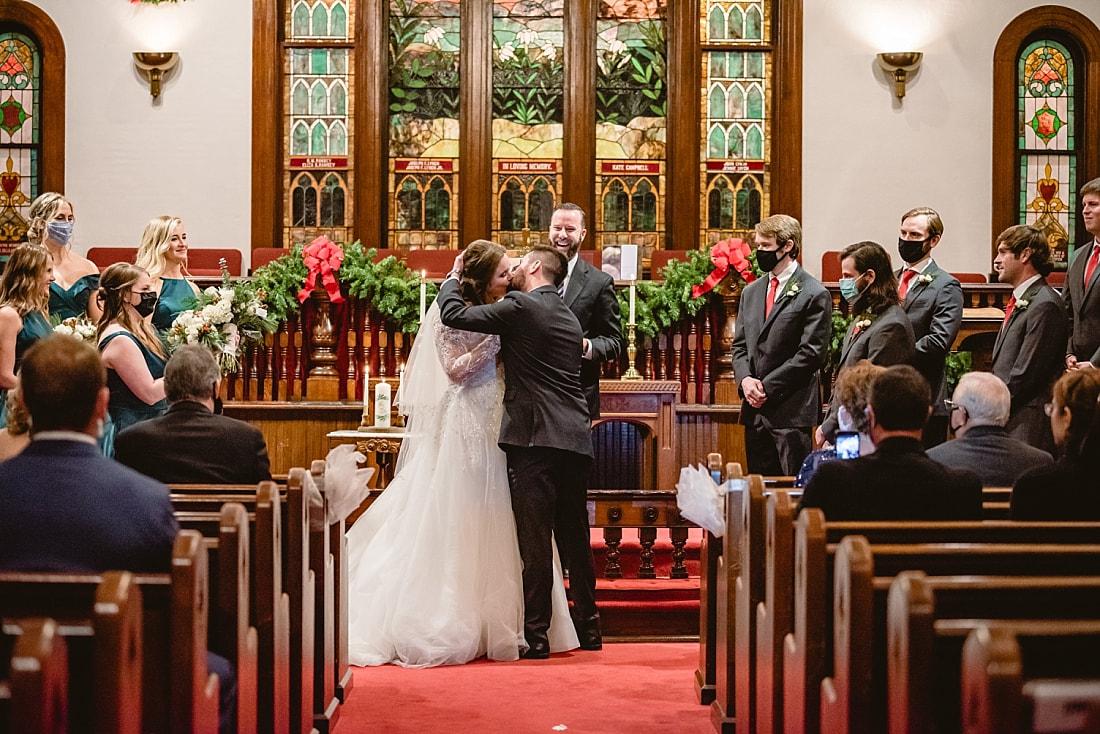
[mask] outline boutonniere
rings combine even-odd
[[[920,274],[917,279],[918,283],[926,285],[932,282],[935,276],[931,274]]]
[[[1017,299],[1014,308],[1015,311],[1022,311],[1026,309],[1029,305],[1029,301],[1025,299]]]
[[[792,281],[788,285],[785,291],[784,296],[796,296],[800,292],[801,286],[800,282]]]
[[[857,336],[872,324],[872,319],[867,316],[864,316],[854,322],[854,326],[852,334],[853,338]]]

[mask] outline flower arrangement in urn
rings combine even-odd
[[[261,293],[248,283],[232,283],[224,267],[221,287],[210,286],[197,296],[193,308],[179,313],[165,336],[170,349],[189,343],[198,343],[212,350],[224,375],[236,372],[240,367],[240,347],[261,341],[264,335],[275,331],[276,323],[264,306]]]

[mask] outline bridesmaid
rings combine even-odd
[[[181,220],[177,217],[161,216],[153,219],[146,225],[135,263],[147,271],[152,279],[154,288],[159,296],[152,322],[153,326],[160,331],[167,331],[178,314],[190,307],[192,300],[200,291],[187,277],[187,235]]]
[[[157,296],[148,273],[142,268],[126,263],[115,263],[107,268],[101,276],[99,296],[103,312],[99,325],[97,339],[107,371],[107,385],[110,391],[109,415],[112,425],[101,439],[105,455],[113,456],[114,435],[134,423],[161,415],[167,410],[163,377],[166,358],[164,347],[148,320],[156,306]]]
[[[6,426],[6,410],[4,406],[6,393],[17,386],[17,374],[24,354],[35,341],[50,334],[52,330],[48,318],[50,286],[54,279],[52,258],[46,248],[39,245],[24,244],[13,251],[0,278],[0,394],[0,427]]]
[[[53,259],[54,282],[50,285],[49,302],[49,313],[61,320],[84,315],[94,323],[99,321],[100,309],[95,300],[89,297],[99,288],[99,270],[95,264],[72,251],[71,245],[74,223],[74,216],[72,204],[59,193],[49,192],[41,195],[32,203],[29,213],[30,221],[27,233],[28,242],[45,246]]]

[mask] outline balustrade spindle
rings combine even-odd
[[[640,554],[640,563],[638,571],[638,577],[642,579],[656,579],[656,571],[653,562],[654,554],[653,547],[655,543],[657,535],[657,527],[646,526],[639,528],[639,542],[641,547]]]

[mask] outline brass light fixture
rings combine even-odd
[[[906,84],[908,73],[916,71],[919,67],[923,56],[922,52],[893,52],[891,53],[879,53],[877,57],[879,65],[886,71],[893,74],[895,85],[895,96],[901,100],[905,95]]]
[[[136,66],[149,81],[151,96],[155,99],[159,97],[161,90],[161,84],[164,74],[173,68],[179,61],[179,52],[134,52],[133,56]]]

